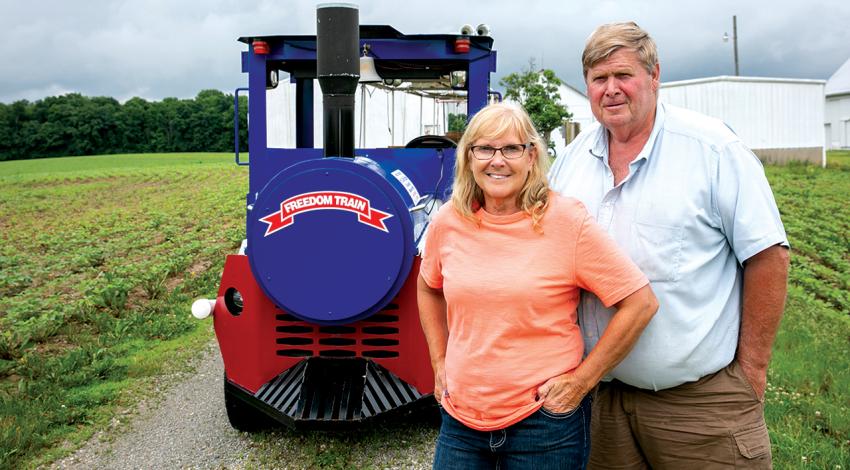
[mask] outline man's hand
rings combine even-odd
[[[772,346],[783,313],[787,289],[787,279],[789,263],[789,249],[776,245],[765,249],[744,262],[741,326],[736,357],[758,398],[763,399],[766,386],[766,375],[771,353]]]
[[[739,364],[746,378],[754,390],[757,396],[760,400],[764,397],[766,386],[767,368],[763,367],[755,367],[739,359]]]
[[[590,390],[592,386],[579,379],[577,375],[572,373],[567,373],[551,378],[538,388],[538,396],[543,402],[546,409],[555,413],[565,413],[573,410],[579,406],[583,398]]]

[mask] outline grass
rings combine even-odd
[[[835,150],[827,152],[827,168],[846,169],[850,169],[850,150]]]
[[[202,166],[225,164],[233,162],[233,154],[208,153],[189,153],[185,154],[126,154],[23,160],[0,162],[0,177],[32,177],[52,179],[57,178],[62,178],[69,174],[75,174],[79,176],[89,176],[103,172],[113,173],[125,170],[156,169]]]
[[[215,294],[225,255],[235,251],[244,235],[244,197],[248,172],[233,165],[230,155],[190,154],[176,155],[77,157],[0,163],[0,468],[32,466],[59,445],[78,442],[109,421],[117,406],[130,402],[164,371],[178,369],[211,337],[210,325],[194,322],[188,312],[193,297]]]
[[[765,404],[765,415],[770,431],[775,468],[793,468],[805,463],[814,468],[847,468],[850,463],[850,387],[850,318],[834,311],[798,286],[791,286],[784,320],[775,345],[773,358],[769,372]]]
[[[850,187],[850,151],[828,152],[828,167],[824,169],[809,165],[768,166],[766,170],[792,247],[792,260],[789,278],[789,294],[784,318],[776,340],[768,378],[765,413],[770,431],[775,468],[811,467],[827,469],[850,468],[850,295],[850,205],[846,202]]]
[[[78,157],[0,163],[0,467],[31,467],[54,460],[101,429],[160,384],[162,375],[190,367],[191,359],[211,338],[210,323],[194,322],[188,313],[191,299],[215,293],[225,254],[235,251],[244,235],[244,193],[247,187],[247,171],[234,165],[230,154],[82,156]],[[766,168],[792,244],[792,263],[788,303],[770,369],[765,412],[770,430],[775,468],[850,468],[850,253],[850,151],[829,152],[827,170],[806,164]],[[264,468],[284,462],[298,468],[428,467],[437,429],[411,420],[352,433],[298,433],[282,430],[256,435],[248,465]]]

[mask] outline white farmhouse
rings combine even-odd
[[[833,149],[844,148],[850,148],[850,58],[828,79],[825,88],[826,101],[825,108],[825,119],[824,130],[827,148]]]

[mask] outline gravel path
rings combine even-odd
[[[216,347],[207,349],[194,374],[175,385],[157,401],[152,399],[142,403],[128,426],[123,426],[120,420],[131,417],[116,417],[110,430],[100,432],[74,454],[54,463],[52,468],[160,469],[191,468],[244,468],[252,441],[249,437],[232,429],[227,421],[223,399],[223,365]]]
[[[216,344],[212,341],[199,358],[195,371],[155,379],[160,390],[156,397],[145,400],[134,409],[121,413],[114,418],[106,430],[100,431],[78,450],[67,457],[52,464],[50,469],[223,469],[264,468],[298,469],[312,468],[427,469],[431,467],[437,428],[424,419],[411,416],[396,422],[380,424],[357,431],[337,433],[315,432],[300,433],[283,428],[251,436],[234,430],[227,421],[223,395],[223,364]]]

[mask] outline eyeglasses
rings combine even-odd
[[[505,159],[517,159],[523,156],[526,149],[534,145],[531,143],[527,143],[525,144],[511,144],[498,148],[486,145],[472,146],[470,148],[474,157],[478,160],[491,160],[495,155],[496,151],[500,151],[502,155]]]

